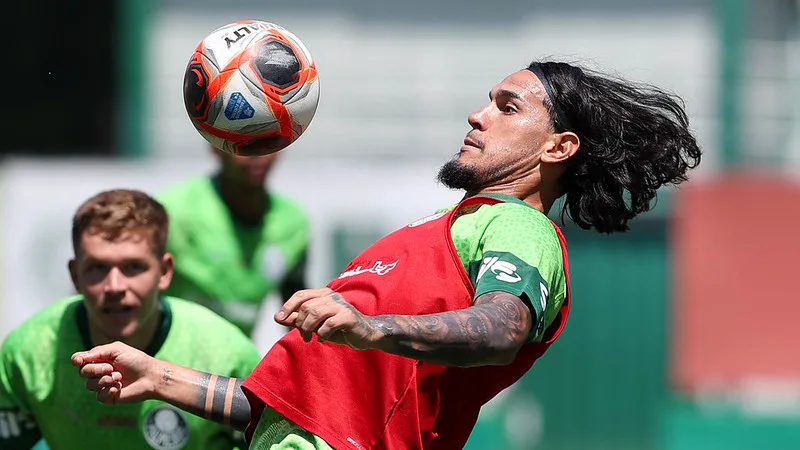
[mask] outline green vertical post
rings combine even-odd
[[[146,31],[149,24],[152,0],[117,0],[117,32],[115,37],[117,45],[116,66],[117,87],[116,142],[116,155],[128,158],[138,158],[146,156],[148,152],[144,128],[146,103],[145,98],[145,84],[147,61],[146,49],[147,45]]]
[[[720,76],[719,85],[720,149],[721,161],[723,168],[731,168],[736,166],[742,157],[741,152],[742,135],[741,98],[743,79],[745,16],[747,3],[743,0],[717,0],[720,35]]]

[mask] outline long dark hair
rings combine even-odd
[[[551,91],[546,103],[556,132],[573,131],[580,139],[580,147],[577,153],[566,162],[567,170],[560,178],[560,187],[565,198],[561,214],[562,222],[566,213],[580,228],[593,229],[603,233],[628,231],[628,222],[637,215],[653,208],[658,188],[668,184],[676,185],[687,180],[687,171],[700,163],[701,153],[695,138],[690,131],[683,101],[673,94],[648,84],[634,83],[604,75],[563,62],[533,62],[528,68],[544,75]]]

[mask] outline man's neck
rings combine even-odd
[[[220,197],[236,220],[240,222],[248,224],[257,223],[261,221],[266,211],[268,202],[268,196],[266,190],[262,187],[255,187],[231,182],[220,175],[218,178],[218,185]]]
[[[157,332],[163,319],[163,312],[159,305],[159,310],[150,318],[144,323],[142,323],[135,333],[130,337],[120,340],[126,344],[145,352],[154,339]],[[107,336],[97,327],[90,322],[89,327],[90,337],[93,346],[102,345],[116,341],[121,339],[114,339]]]
[[[555,201],[555,197],[546,196],[542,195],[542,191],[538,190],[526,192],[525,190],[515,189],[512,187],[497,187],[489,186],[475,193],[468,193],[467,196],[486,194],[507,195],[521,200],[542,213],[547,214]]]

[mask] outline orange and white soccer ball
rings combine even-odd
[[[226,25],[213,31],[197,46],[186,68],[183,88],[184,104],[192,123],[202,136],[215,147],[227,153],[249,156],[269,154],[283,149],[296,140],[307,128],[315,115],[320,93],[317,69],[309,51],[295,35],[280,26],[263,21],[247,20]]]

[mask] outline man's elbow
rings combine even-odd
[[[503,366],[511,364],[515,360],[518,353],[527,340],[527,336],[523,335],[519,336],[513,336],[511,339],[507,338],[497,342],[490,343],[483,359],[479,365]]]
[[[511,364],[515,359],[524,342],[516,343],[512,345],[505,346],[502,350],[497,351],[492,365],[503,366]]]

